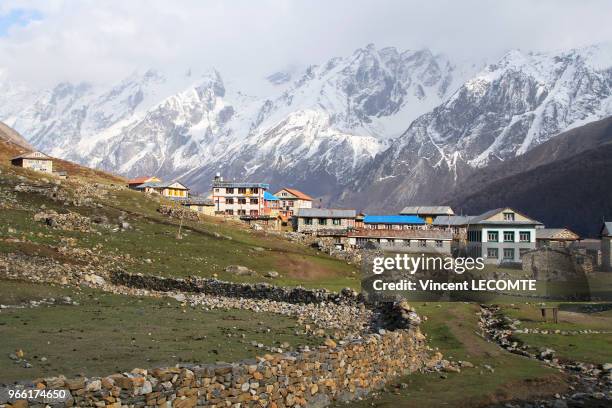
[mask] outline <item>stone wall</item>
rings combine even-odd
[[[281,302],[294,303],[319,303],[324,302],[358,304],[363,302],[362,295],[350,289],[344,289],[339,293],[332,292],[322,289],[312,290],[299,287],[295,288],[288,288],[262,283],[240,283],[228,282],[215,279],[191,277],[183,279],[177,278],[166,278],[154,276],[121,272],[111,273],[111,283],[136,288],[165,292],[179,291],[184,292],[204,293],[219,296],[256,299],[264,299]]]
[[[314,350],[262,356],[252,360],[246,360],[232,364],[189,365],[148,370],[135,369],[131,373],[117,374],[102,378],[78,379],[51,378],[40,380],[36,386],[56,389],[65,388],[70,389],[71,397],[59,406],[91,407],[96,406],[117,407],[129,406],[142,407],[266,407],[322,407],[333,401],[347,401],[360,397],[380,388],[390,379],[416,371],[427,366],[431,367],[439,361],[439,357],[429,358],[425,349],[424,337],[417,328],[367,335],[360,339],[337,345],[332,341]]]
[[[185,364],[167,368],[135,369],[128,373],[115,374],[101,378],[75,378],[56,377],[35,380],[32,385],[37,388],[66,389],[71,393],[67,401],[47,406],[108,407],[234,407],[323,407],[334,401],[349,401],[363,396],[384,386],[386,382],[396,377],[439,365],[442,357],[438,352],[430,358],[424,335],[419,330],[420,319],[411,307],[404,302],[379,305],[377,326],[370,332],[336,341],[328,338],[323,345],[313,349],[302,347],[299,351],[265,355],[240,362],[197,365]],[[329,302],[364,307],[363,297],[352,290],[345,290],[338,294],[324,290],[309,290],[301,288],[285,288],[264,284],[240,284],[200,278],[174,279],[117,272],[110,276],[114,284],[155,291],[208,293],[212,295],[258,299],[266,299],[292,303],[314,303]]]

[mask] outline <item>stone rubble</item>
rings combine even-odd
[[[493,305],[481,305],[479,325],[485,336],[509,352],[533,359],[537,359],[552,367],[569,374],[573,392],[559,397],[574,405],[581,406],[593,401],[605,400],[612,406],[612,364],[599,365],[570,361],[562,361],[556,357],[554,350],[549,348],[540,349],[534,353],[529,345],[523,344],[512,335],[516,332],[517,321],[502,314],[499,306]],[[527,403],[518,402],[516,407],[554,407],[558,400],[540,400]]]

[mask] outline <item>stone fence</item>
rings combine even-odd
[[[368,335],[340,346],[330,343],[312,350],[269,355],[232,364],[186,365],[177,367],[148,370],[135,369],[130,373],[117,374],[102,378],[84,379],[47,378],[35,385],[52,389],[64,388],[70,390],[71,397],[65,402],[55,406],[102,407],[234,407],[323,407],[334,401],[349,401],[363,396],[374,390],[381,388],[388,380],[437,364],[439,357],[430,358],[426,351],[424,337],[417,328]]]
[[[320,303],[324,302],[354,304],[365,303],[362,295],[350,289],[344,289],[339,293],[332,292],[324,289],[312,290],[299,287],[293,288],[287,288],[264,283],[235,283],[209,278],[188,277],[184,279],[176,278],[167,278],[122,272],[112,272],[111,277],[111,282],[118,285],[163,292],[177,291],[209,294],[219,296],[256,299],[264,299],[281,302],[292,303]]]
[[[135,369],[128,373],[116,374],[101,378],[85,378],[69,379],[57,377],[36,380],[32,385],[37,388],[68,389],[71,395],[65,402],[54,404],[29,404],[30,407],[46,406],[107,407],[121,408],[126,407],[230,407],[234,408],[255,407],[323,407],[334,401],[351,401],[383,387],[386,382],[399,376],[439,365],[442,356],[438,353],[430,358],[424,335],[419,330],[420,318],[405,302],[384,304],[378,313],[381,324],[375,333],[367,333],[340,341],[326,339],[324,345],[311,349],[304,347],[299,351],[265,355],[240,362],[197,365],[185,364],[167,368]],[[283,288],[265,284],[243,284],[197,278],[177,279],[138,275],[118,272],[111,275],[111,279],[115,284],[157,291],[183,291],[228,296],[245,297],[295,303],[324,302],[363,305],[363,297],[351,290],[345,290],[339,294],[323,290],[309,290],[301,288]]]

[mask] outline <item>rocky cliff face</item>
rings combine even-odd
[[[415,120],[404,134],[393,141],[389,148],[361,171],[338,199],[344,203],[382,193],[388,198],[384,203],[371,204],[361,201],[361,205],[375,209],[396,209],[406,204],[418,204],[443,200],[462,181],[468,177],[477,169],[521,155],[564,130],[612,114],[612,53],[600,46],[557,54],[525,54],[514,50],[466,82],[445,102]]]

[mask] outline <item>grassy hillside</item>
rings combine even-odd
[[[306,247],[286,240],[278,235],[252,231],[241,223],[212,217],[197,221],[183,221],[181,239],[177,239],[180,220],[164,216],[157,211],[161,204],[173,205],[168,201],[123,188],[124,178],[58,160],[54,162],[54,167],[68,171],[70,179],[60,181],[50,176],[11,166],[9,159],[21,151],[20,147],[0,141],[0,238],[0,253],[13,253],[45,256],[61,263],[82,264],[85,258],[69,255],[90,250],[87,260],[93,267],[111,264],[127,271],[169,276],[184,276],[193,275],[239,281],[265,281],[285,285],[302,285],[310,287],[324,287],[337,290],[347,286],[358,287],[358,278],[355,267]],[[90,232],[49,227],[44,222],[34,222],[35,213],[52,211],[60,213],[74,213],[93,220]],[[257,276],[236,276],[224,271],[228,265],[243,265],[257,272]],[[16,186],[25,184],[42,192],[16,191]],[[263,277],[267,271],[277,271],[281,277],[273,279]],[[126,223],[129,228],[118,228]]]

